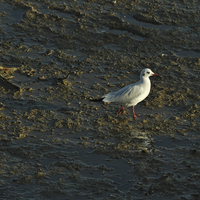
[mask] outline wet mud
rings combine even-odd
[[[198,1],[144,1],[135,0],[113,1],[79,0],[67,1],[35,0],[31,1],[19,0],[0,0],[0,66],[11,70],[1,71],[0,110],[0,195],[2,199],[138,199],[200,199],[200,135],[200,112],[199,77],[200,73],[199,24],[200,20],[199,5]],[[123,115],[118,115],[119,106],[114,104],[105,104],[98,102],[91,102],[90,98],[98,98],[109,92],[117,90],[124,86],[138,81],[141,70],[147,67],[161,76],[151,78],[152,84],[152,89],[148,98],[135,107],[135,112],[141,116],[134,120],[130,108],[125,108]]]

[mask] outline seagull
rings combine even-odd
[[[140,102],[142,101],[149,95],[151,87],[151,82],[149,78],[151,76],[157,76],[159,75],[155,73],[150,70],[152,69],[146,68],[142,70],[140,74],[140,80],[137,82],[133,84],[128,85],[115,92],[111,92],[102,96],[102,98],[101,98],[103,102],[113,102],[121,105],[121,110],[117,113],[122,114],[124,111],[124,106],[127,107],[128,107],[132,106],[133,118],[135,118],[139,117],[135,115],[134,107]]]

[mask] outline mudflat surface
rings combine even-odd
[[[78,0],[70,1],[32,0],[0,0],[0,65],[11,69],[6,71],[1,71],[2,81],[0,97],[0,199],[135,199],[200,199],[200,181],[200,98],[199,91],[200,59],[199,36],[200,24],[200,7],[198,1],[160,1],[126,0],[120,1],[90,0],[84,1]],[[141,116],[134,121],[131,112],[131,108],[126,108],[124,115],[117,115],[120,106],[113,104],[104,104],[97,102],[91,102],[89,98],[97,98],[109,92],[117,90],[124,86],[139,81],[140,70],[147,67],[161,76],[152,78],[152,90],[147,99],[136,106],[135,112]],[[20,90],[12,85],[19,86]]]

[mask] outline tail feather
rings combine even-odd
[[[96,99],[90,99],[90,101],[98,102],[102,102],[104,98],[100,98]]]
[[[113,98],[115,97],[114,94],[114,92],[112,92],[107,94],[101,97],[105,98],[102,100],[105,102],[113,102]]]
[[[106,102],[113,102],[113,100],[115,97],[115,96],[114,92],[113,92],[106,94],[101,97],[102,98],[94,99],[90,99],[90,101],[99,102],[103,102],[101,101]]]

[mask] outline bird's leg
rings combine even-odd
[[[4,67],[0,66],[0,69],[3,70],[9,70],[9,68]]]
[[[121,110],[119,110],[118,114],[122,114],[124,112],[124,108],[121,104]]]
[[[135,115],[134,106],[132,107],[133,117],[134,118],[140,117]]]

